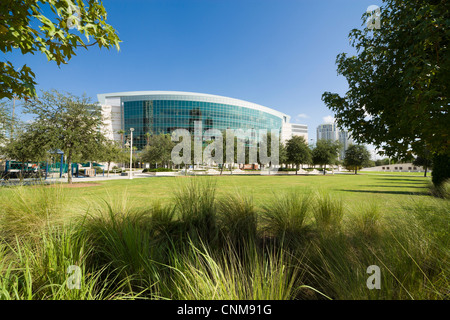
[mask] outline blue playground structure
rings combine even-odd
[[[23,163],[19,161],[7,160],[4,165],[4,170],[0,172],[0,178],[5,180],[21,178],[42,178],[46,179],[50,176],[54,176],[55,173],[59,173],[59,179],[68,172],[68,164],[64,162],[64,153],[60,150],[55,150],[50,152],[50,153],[55,155],[52,159],[56,160],[57,156],[56,155],[59,155],[60,161],[58,162],[54,161],[28,162]],[[85,175],[79,172],[80,164],[82,169],[88,168],[99,169],[103,169],[103,175],[104,173],[104,166],[94,162],[89,162],[85,163],[72,163],[72,176],[77,177],[84,177]],[[94,170],[96,176],[97,170]]]

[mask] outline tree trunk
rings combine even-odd
[[[25,160],[21,161],[21,167],[19,176],[20,182],[21,183],[23,182],[24,176],[23,178],[24,174],[24,164]]]
[[[357,166],[355,166],[355,176],[357,173]]]
[[[296,168],[296,175],[298,175],[298,170],[299,166],[297,163]]]
[[[427,166],[423,167],[425,168],[424,175],[425,178],[427,175]]]
[[[71,161],[72,157],[72,153],[73,152],[69,151],[67,159],[68,169],[68,184],[72,184],[72,173],[71,171],[72,167],[71,169],[72,164]],[[61,165],[62,167],[62,164]]]
[[[108,162],[108,166],[107,169],[108,167],[107,172],[107,177],[109,178],[110,164],[110,162]]]
[[[325,163],[323,170],[323,175],[327,174],[326,173],[326,165]]]

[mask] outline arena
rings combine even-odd
[[[103,113],[107,118],[105,132],[109,138],[119,141],[124,139],[133,127],[133,145],[139,150],[145,147],[147,133],[156,134],[170,133],[176,129],[182,128],[194,131],[194,122],[201,121],[203,130],[212,128],[222,130],[230,129],[279,130],[282,143],[294,135],[303,135],[308,142],[308,129],[306,125],[290,123],[290,116],[276,110],[250,102],[222,96],[198,93],[169,91],[135,91],[131,92],[125,92],[98,94],[98,100],[102,107]]]

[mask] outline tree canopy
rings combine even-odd
[[[39,51],[46,56],[49,61],[55,61],[58,66],[66,63],[76,54],[75,50],[81,47],[86,49],[91,46],[96,45],[107,48],[115,47],[119,49],[120,40],[113,27],[106,23],[107,13],[102,3],[96,0],[67,0],[63,1],[53,0],[1,0],[0,5],[0,52],[7,53],[19,50],[23,54],[34,54]],[[0,63],[0,99],[5,98],[11,99],[15,97],[25,99],[36,95],[35,88],[35,73],[26,65],[19,67],[15,66],[8,60]],[[84,34],[86,39],[81,38]]]
[[[48,155],[45,148],[43,148],[42,141],[40,141],[40,137],[33,132],[32,128],[26,127],[17,132],[15,138],[10,140],[4,145],[0,149],[1,153],[11,159],[21,162],[21,173],[20,178],[22,181],[23,177],[24,164],[27,162],[42,161],[46,159]]]
[[[125,155],[122,147],[118,141],[110,140],[104,140],[102,144],[100,146],[99,151],[97,157],[98,160],[103,161],[107,163],[107,175],[109,178],[110,164],[113,162],[120,162],[125,161]]]
[[[80,97],[74,96],[68,93],[63,94],[55,90],[51,91],[43,92],[41,96],[29,100],[25,105],[25,112],[35,115],[34,120],[29,126],[34,135],[46,151],[51,150],[58,149],[62,150],[67,157],[67,162],[69,166],[68,177],[68,182],[72,183],[71,170],[71,164],[73,159],[78,159],[79,161],[90,160],[98,156],[103,142],[105,138],[100,131],[101,127],[104,125],[102,116],[100,106],[91,102],[89,98],[85,96]]]
[[[171,152],[175,144],[171,139],[171,134],[157,134],[148,136],[148,141],[147,145],[143,150],[141,154],[141,160],[144,162],[155,163],[159,163],[165,165],[170,164],[171,158]]]
[[[426,1],[422,0],[383,0],[384,4],[381,8],[380,29],[353,29],[349,35],[352,45],[357,51],[357,56],[349,56],[345,53],[338,54],[336,61],[338,74],[347,78],[349,89],[343,96],[336,93],[326,92],[322,95],[322,99],[329,108],[335,112],[336,120],[339,126],[350,128],[355,141],[359,143],[370,143],[383,150],[386,155],[393,157],[406,157],[426,146],[432,153],[449,155],[450,140],[448,126],[450,122],[449,112],[450,58],[450,2],[443,0]],[[364,24],[369,13],[363,15]]]
[[[286,143],[286,160],[288,163],[296,165],[297,171],[298,171],[300,164],[308,164],[312,162],[311,152],[304,137],[302,136],[292,136]]]
[[[424,169],[424,177],[426,177],[428,168],[432,166],[432,158],[422,155],[418,155],[412,162],[413,165],[418,166],[422,166]]]
[[[312,162],[316,165],[323,165],[325,170],[327,164],[335,164],[337,161],[339,151],[341,147],[339,141],[334,141],[322,139],[319,139],[316,144],[314,149],[312,151]]]
[[[364,145],[359,145],[353,144],[348,147],[345,153],[344,165],[347,169],[354,170],[355,174],[357,174],[357,170],[364,166],[369,164],[370,158],[370,153]]]

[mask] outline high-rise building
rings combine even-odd
[[[319,140],[333,140],[331,141],[339,140],[339,136],[338,134],[339,130],[336,124],[332,123],[334,124],[322,124],[317,127],[317,135],[316,139]]]
[[[342,148],[339,155],[339,160],[343,160],[345,156],[345,152],[348,148],[353,142],[351,135],[348,131],[340,130],[335,122],[331,124],[322,124],[317,127],[317,140],[321,140],[321,139],[325,140],[338,141],[341,143]]]

